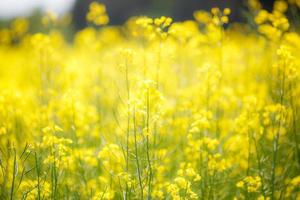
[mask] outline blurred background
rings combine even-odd
[[[116,25],[124,23],[129,17],[138,15],[157,16],[165,15],[173,17],[177,21],[185,20],[192,18],[193,11],[201,9],[208,10],[211,8],[216,6],[221,8],[228,7],[232,9],[231,21],[244,21],[244,16],[243,14],[246,10],[246,0],[169,0],[100,0],[98,1],[105,4],[110,18],[110,24]],[[16,17],[25,16],[33,20],[43,14],[43,12],[51,11],[59,15],[65,14],[69,12],[72,13],[73,23],[75,29],[80,29],[86,26],[85,16],[87,12],[88,6],[93,0],[0,0],[0,20],[3,24],[11,19]],[[265,9],[272,9],[273,0],[263,0],[262,3]]]

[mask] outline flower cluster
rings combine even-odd
[[[86,16],[87,21],[94,23],[96,25],[104,25],[108,23],[109,22],[109,18],[106,12],[106,8],[105,5],[96,2],[92,2],[89,7],[89,11]]]
[[[229,23],[230,9],[213,8],[209,11],[195,11],[194,19],[178,22],[167,16],[155,17],[139,16],[130,18],[123,26],[107,26],[109,20],[105,5],[95,2],[91,3],[86,17],[89,26],[75,33],[71,40],[58,27],[65,23],[61,16],[49,13],[42,17],[43,32],[34,32],[29,19],[14,19],[4,28],[0,29],[0,199],[91,199],[95,200],[136,199],[175,200],[192,199],[208,200],[221,199],[272,200],[287,199],[299,199],[300,169],[299,127],[300,117],[300,87],[299,83],[300,57],[300,36],[294,19],[294,10],[300,5],[298,0],[276,0],[272,11],[263,10],[259,0],[247,0],[249,23]]]

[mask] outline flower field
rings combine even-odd
[[[262,10],[258,1],[252,0],[249,6],[249,16],[251,23],[230,23],[230,9],[212,8],[210,12],[196,10],[193,20],[177,22],[168,17],[133,17],[121,26],[110,26],[105,6],[99,3],[92,3],[86,16],[90,26],[76,33],[72,42],[66,40],[63,34],[55,28],[55,24],[64,23],[50,13],[42,19],[48,30],[42,33],[30,33],[26,30],[30,25],[26,19],[16,19],[6,28],[0,29],[0,199],[20,200],[31,199],[87,199],[98,200],[119,199],[130,200],[134,199],[215,200],[227,199],[238,200],[251,200],[300,199],[300,85],[299,81],[300,59],[300,33],[287,16],[291,9],[299,9],[300,2],[276,0],[272,11]]]

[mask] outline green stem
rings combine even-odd
[[[38,163],[37,153],[35,151],[35,163],[36,167],[35,165],[37,175],[37,179],[38,185],[37,184],[38,192],[38,200],[41,200],[41,195],[40,180],[40,169]]]
[[[148,194],[147,198],[148,200],[151,199],[151,190],[152,174],[152,167],[150,159],[150,154],[149,150],[150,152],[149,141],[149,126],[150,110],[149,93],[149,88],[147,91],[147,123],[146,121],[147,125],[147,134],[146,141],[147,155],[147,159],[149,171],[148,188]]]
[[[138,175],[139,184],[141,192],[141,199],[143,199],[143,189],[141,176],[140,167],[139,161],[138,150],[137,144],[136,129],[136,121],[135,110],[135,106],[134,109],[134,113],[133,117],[134,127],[134,135],[135,151],[136,163],[137,167]]]
[[[126,57],[125,68],[126,66],[126,81],[127,99],[127,123],[126,140],[126,172],[128,172],[129,168],[129,140],[130,122],[130,91],[130,87],[128,71],[128,62]],[[128,190],[128,186],[126,182],[125,200],[126,198],[127,200]]]
[[[14,189],[15,183],[16,169],[16,163],[17,165],[16,160],[16,151],[14,148],[14,157],[13,172],[13,177],[11,187],[10,200],[11,200],[15,199],[13,198],[14,196]]]

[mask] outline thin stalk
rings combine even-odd
[[[38,194],[38,200],[41,200],[41,195],[40,180],[40,169],[38,163],[37,153],[35,151],[35,163],[36,167],[34,168],[36,168],[37,178],[38,186],[37,184]]]
[[[138,150],[137,143],[136,128],[136,122],[135,107],[134,108],[133,122],[134,126],[134,135],[135,151],[135,155],[137,168],[138,176],[139,184],[141,192],[141,199],[143,199],[143,188],[140,169],[139,159]]]
[[[148,200],[151,199],[151,190],[152,174],[152,168],[150,158],[150,154],[149,150],[150,152],[149,141],[149,126],[150,110],[149,93],[149,88],[147,91],[147,118],[146,123],[147,129],[146,144],[147,152],[146,150],[147,154],[147,159],[149,171],[148,187],[148,191],[147,198]]]
[[[278,146],[280,135],[282,123],[282,112],[280,108],[280,113],[279,126],[278,130],[274,139],[273,140],[273,155],[272,168],[271,185],[271,198],[272,200],[274,199],[275,187],[275,171],[277,162]],[[282,107],[283,101],[285,90],[285,63],[284,66],[284,70],[282,76],[283,76],[280,80],[280,104]],[[280,76],[280,71],[279,73],[279,78]]]
[[[274,199],[275,185],[275,173],[277,158],[278,148],[279,134],[277,133],[274,140],[273,141],[273,154],[272,169],[271,174],[272,172],[271,181],[271,198],[272,200]]]
[[[248,156],[247,163],[248,161],[246,175],[249,176],[250,174],[250,170],[251,154],[251,143],[250,136],[251,134],[249,130],[248,133]],[[249,199],[249,194],[247,189],[246,192],[246,200]]]
[[[129,168],[129,141],[130,123],[130,90],[129,74],[128,71],[128,61],[126,57],[125,67],[126,69],[125,75],[126,81],[127,99],[127,123],[126,140],[126,172],[128,172]],[[125,200],[126,198],[127,200],[128,190],[128,186],[126,182]]]
[[[57,182],[57,178],[56,163],[56,158],[55,153],[52,148],[51,153],[52,151],[52,156],[54,156],[54,163],[52,164],[51,173],[51,185],[52,195],[52,199],[55,199],[56,198]]]
[[[295,107],[294,102],[293,96],[291,93],[290,102],[292,110],[293,126],[293,132],[295,144],[295,159],[298,166],[297,166],[299,169],[300,165],[300,160],[299,156],[300,156],[298,145],[299,145],[298,143],[297,128],[297,124],[296,120],[297,116],[297,107]],[[291,83],[290,86],[290,91],[293,91],[293,88]]]
[[[248,157],[247,162],[248,162],[247,166],[247,170],[246,175],[249,176],[250,172],[251,157],[251,134],[249,130],[248,132]]]
[[[13,177],[11,187],[10,200],[13,200],[14,198],[14,192],[15,184],[16,170],[16,164],[17,166],[16,157],[16,151],[14,147],[14,157],[13,172]]]
[[[252,134],[252,140],[253,138],[256,154],[257,164],[258,166],[259,174],[261,181],[261,191],[264,197],[266,197],[266,195],[264,189],[264,184],[263,173],[261,164],[260,159],[261,159],[258,152],[259,152],[258,149],[257,143],[254,136]]]

